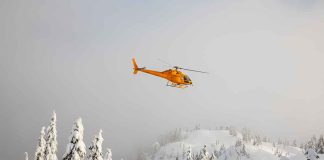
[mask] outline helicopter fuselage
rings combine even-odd
[[[153,75],[166,79],[171,82],[178,85],[191,85],[192,83],[191,79],[185,74],[182,72],[178,70],[174,69],[169,69],[161,72],[152,70],[150,70],[143,68],[138,68],[138,72],[139,71]]]

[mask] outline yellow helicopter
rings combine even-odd
[[[135,59],[133,58],[132,60],[134,68],[133,67],[134,71],[133,73],[137,75],[138,71],[146,73],[160,77],[168,80],[167,85],[167,86],[181,88],[185,88],[192,84],[192,83],[191,79],[187,75],[180,71],[178,70],[184,70],[202,73],[209,73],[207,72],[200,71],[196,70],[188,69],[176,66],[175,66],[171,69],[166,70],[161,72],[159,71],[149,70],[144,67],[143,68],[139,68],[137,64]]]

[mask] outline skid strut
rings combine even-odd
[[[166,86],[174,87],[179,88],[183,88],[181,89],[186,88],[189,86],[183,84],[179,84],[168,81],[167,82]]]

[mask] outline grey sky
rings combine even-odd
[[[1,0],[0,5],[0,122],[1,132],[0,141],[1,147],[0,151],[1,159],[22,159],[24,150],[33,155],[41,127],[48,124],[53,109],[58,115],[59,158],[65,149],[72,124],[77,117],[82,116],[85,128],[85,141],[88,145],[96,132],[102,127],[105,140],[104,147],[112,147],[114,158],[127,157],[134,156],[138,147],[148,145],[159,135],[176,127],[191,127],[198,123],[208,127],[231,124],[240,127],[247,126],[265,134],[273,136],[304,138],[313,134],[323,132],[324,94],[324,37],[324,4],[319,0],[284,0],[262,1],[252,0],[228,2],[224,0],[216,1],[109,1],[105,0],[91,1],[82,0],[60,1],[38,0]],[[156,59],[163,59],[175,65],[211,72],[210,75],[188,72],[195,86],[183,90],[165,87],[166,81],[158,78],[140,73],[136,76],[132,74],[131,57],[136,57],[139,65],[161,70],[168,69]]]

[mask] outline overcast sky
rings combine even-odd
[[[94,134],[103,128],[104,148],[111,147],[114,159],[127,158],[133,160],[138,148],[148,146],[160,135],[177,127],[192,127],[196,124],[211,128],[220,125],[246,126],[271,137],[283,137],[303,138],[324,132],[324,9],[323,0],[252,0],[182,1],[151,1],[71,0],[67,1],[53,0],[1,0],[0,5],[0,142],[1,159],[14,160],[23,159],[23,152],[27,151],[33,156],[41,127],[48,124],[53,109],[57,112],[59,149],[58,158],[63,156],[73,122],[78,116],[82,117],[85,129],[85,143],[89,145]],[[207,75],[198,73],[186,72],[193,79],[194,86],[183,90],[164,86],[167,81],[142,73],[132,75],[131,57],[136,57],[139,65],[152,69],[163,70],[168,68],[156,59],[162,59],[174,65],[211,72]]]

